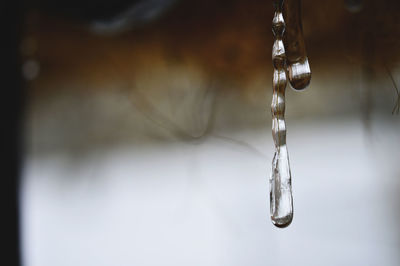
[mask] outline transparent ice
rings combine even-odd
[[[288,154],[286,146],[286,127],[284,118],[285,106],[285,90],[287,85],[286,64],[287,59],[282,39],[285,32],[285,22],[282,15],[283,0],[274,2],[275,6],[275,11],[272,28],[275,39],[272,51],[272,58],[274,70],[273,77],[273,97],[271,106],[272,118],[272,134],[274,141],[275,149],[275,153],[272,165],[272,173],[270,179],[270,209],[271,219],[274,224],[279,227],[286,227],[291,223],[293,216],[293,209],[291,185],[291,176],[289,164]]]
[[[311,72],[308,60],[303,33],[301,15],[301,0],[284,0],[283,7],[283,16],[286,25],[286,29],[283,38],[286,51],[287,61],[288,76],[291,87],[296,90],[303,90],[309,85],[311,78]]]
[[[272,119],[272,134],[275,148],[275,152],[272,164],[272,171],[270,179],[270,213],[273,224],[278,227],[286,227],[292,222],[293,216],[293,205],[291,179],[291,175],[288,152],[286,144],[285,101],[285,92],[288,80],[293,88],[300,91],[309,85],[311,77],[311,73],[306,52],[302,30],[301,21],[300,0],[273,0],[275,11],[272,23],[272,29],[274,36],[274,42],[272,50],[273,74],[273,94],[271,107]]]

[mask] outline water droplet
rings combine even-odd
[[[311,70],[308,61],[303,33],[301,17],[301,0],[285,0],[283,7],[283,16],[286,26],[283,42],[285,47],[289,77],[289,82],[292,88],[296,90],[303,90],[309,85],[311,78]]]
[[[306,88],[309,84],[311,80],[311,72],[309,64],[307,57],[306,56],[305,61],[302,61],[293,63],[288,66],[288,72],[290,85],[295,89],[298,90],[302,90]]]

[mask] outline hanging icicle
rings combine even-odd
[[[311,72],[306,51],[302,27],[301,12],[301,0],[284,0],[283,9],[283,15],[286,26],[286,30],[283,37],[287,58],[287,66],[289,81],[292,88],[296,90],[303,90],[309,85],[311,78]]]
[[[299,90],[303,89],[309,84],[311,77],[311,72],[308,63],[301,26],[300,7],[300,1],[298,0],[280,0],[273,0],[275,12],[272,24],[272,30],[275,38],[272,51],[273,73],[273,94],[271,107],[272,117],[272,134],[275,148],[275,152],[272,164],[272,173],[270,179],[270,209],[271,219],[274,225],[278,227],[286,227],[292,222],[293,216],[293,206],[290,165],[286,143],[285,102],[285,92],[287,84],[287,75],[293,88]],[[285,21],[284,17],[288,17],[291,27],[289,36],[287,36],[288,26]],[[290,57],[286,55],[285,46],[289,52]],[[285,16],[283,11],[286,11]]]

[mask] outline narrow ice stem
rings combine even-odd
[[[281,8],[284,0],[275,0],[274,5],[276,9],[272,27],[275,39],[272,51],[272,60],[274,69],[273,78],[273,95],[271,107],[272,119],[272,133],[275,149],[275,153],[272,165],[272,171],[270,179],[270,209],[271,219],[274,225],[278,227],[285,227],[289,225],[293,218],[293,207],[291,183],[291,177],[288,154],[286,144],[286,127],[284,114],[285,112],[285,90],[287,85],[286,68],[286,55],[284,46],[282,40],[285,30],[285,22],[282,15]]]

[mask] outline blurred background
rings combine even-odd
[[[400,126],[398,85],[400,81],[400,3],[396,0],[302,1],[303,28],[313,77],[309,87],[300,93],[287,88],[286,99],[287,139],[291,166],[295,213],[293,223],[286,229],[274,228],[269,217],[269,178],[274,150],[271,133],[272,65],[271,61],[273,8],[271,1],[243,0],[180,0],[54,1],[26,1],[21,17],[18,51],[24,87],[23,141],[20,186],[20,242],[22,266],[109,266],[208,265],[212,266],[273,265],[400,265]]]

